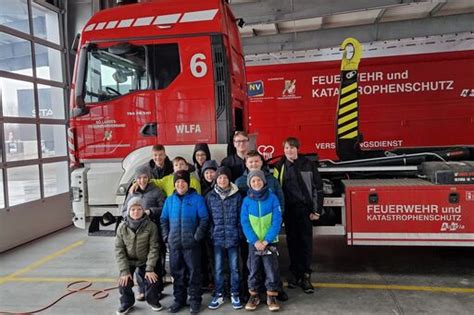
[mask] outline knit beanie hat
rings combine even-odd
[[[220,166],[222,167],[217,168],[216,175],[216,180],[220,175],[224,175],[227,176],[228,180],[230,181],[232,177],[231,176],[231,171],[228,167],[224,166]]]
[[[188,171],[184,170],[181,170],[174,173],[173,184],[175,184],[177,180],[182,179],[190,186],[190,174]]]
[[[251,187],[251,185],[250,185],[252,177],[258,176],[256,177],[258,177],[262,180],[264,184],[266,184],[266,180],[264,172],[260,170],[249,171],[247,178],[247,183],[248,187]]]
[[[204,162],[202,169],[202,175],[208,169],[210,169],[217,170],[218,166],[217,162],[214,160],[208,160]]]
[[[130,210],[133,205],[140,205],[143,209],[142,199],[139,197],[132,197],[127,204],[127,212],[128,216],[130,214]]]
[[[134,175],[135,180],[139,177],[143,175],[146,175],[150,180],[152,177],[149,167],[147,165],[143,165],[138,167],[137,168],[135,171],[135,177]]]

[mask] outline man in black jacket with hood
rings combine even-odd
[[[297,285],[301,286],[305,293],[313,293],[314,289],[311,283],[312,239],[312,221],[318,220],[323,210],[323,183],[317,168],[317,164],[297,153],[300,146],[299,140],[290,136],[283,142],[285,155],[277,164],[274,169],[274,175],[281,184],[285,197],[285,210],[283,218],[285,225],[290,261],[290,270],[291,274],[288,280],[288,287],[293,289]]]

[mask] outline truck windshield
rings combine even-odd
[[[134,45],[127,43],[124,43],[106,48],[99,48],[93,46],[87,50],[87,66],[85,70],[85,88],[84,99],[85,103],[92,103],[110,100],[115,98],[135,91],[151,89],[165,89],[180,74],[180,64],[178,44],[156,44],[140,46]]]

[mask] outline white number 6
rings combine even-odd
[[[193,55],[190,62],[190,66],[192,75],[198,78],[200,78],[204,77],[207,73],[207,67],[206,63],[202,60],[206,60],[206,56],[205,55],[201,53],[196,53],[198,54]]]

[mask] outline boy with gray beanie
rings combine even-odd
[[[159,273],[159,277],[158,286],[160,295],[163,289],[163,278],[165,274],[165,267],[166,247],[161,236],[160,223],[160,219],[165,197],[161,190],[148,182],[152,179],[152,176],[149,167],[145,165],[137,167],[135,171],[135,175],[134,177],[138,188],[133,192],[129,193],[122,209],[123,217],[126,218],[127,214],[127,205],[132,198],[139,198],[145,212],[151,220],[151,221],[157,225],[158,229],[158,240],[160,247],[160,252],[159,259],[157,263],[157,269]],[[145,301],[145,287],[144,282],[139,273],[136,273],[136,277],[139,289],[139,292],[136,299],[139,301]]]
[[[158,281],[160,276],[156,269],[157,262],[159,257],[158,228],[149,218],[145,213],[140,197],[133,197],[128,201],[127,208],[127,214],[124,220],[119,226],[117,230],[115,242],[115,254],[118,267],[120,274],[119,280],[120,306],[116,314],[126,314],[133,306],[135,302],[135,297],[132,289],[133,285],[133,275],[136,270],[144,280],[145,290],[145,298],[153,311],[160,311],[162,307],[158,300],[159,286]]]
[[[258,291],[262,284],[259,275],[263,272],[265,275],[265,286],[267,290],[267,304],[270,311],[278,311],[280,308],[276,298],[281,287],[278,258],[278,252],[276,246],[282,219],[280,205],[277,197],[267,187],[265,174],[260,170],[249,171],[247,182],[249,188],[247,194],[243,201],[241,209],[241,224],[246,238],[249,244],[249,252],[247,264],[249,269],[248,285],[250,297],[244,309],[254,311],[260,302]]]

